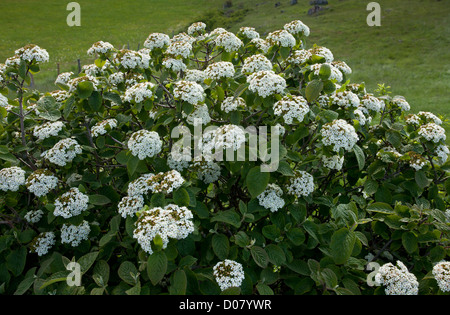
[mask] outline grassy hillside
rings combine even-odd
[[[75,70],[77,58],[87,63],[86,51],[93,42],[100,40],[111,41],[117,48],[129,43],[132,49],[143,43],[149,33],[159,31],[170,34],[178,31],[190,23],[199,20],[211,21],[213,27],[224,26],[235,32],[241,26],[253,26],[262,34],[278,29],[291,20],[300,19],[311,28],[308,46],[315,43],[330,48],[337,59],[345,60],[353,69],[352,81],[363,82],[373,91],[379,82],[391,86],[393,93],[405,96],[410,103],[413,111],[426,110],[445,115],[450,115],[449,97],[450,93],[450,0],[378,0],[382,10],[381,27],[369,27],[366,23],[366,5],[371,1],[353,0],[330,0],[326,10],[315,16],[308,16],[309,0],[298,0],[298,4],[290,6],[290,0],[233,0],[231,9],[222,12],[223,0],[135,0],[131,2],[87,0],[79,0],[82,10],[81,27],[68,27],[66,23],[66,3],[54,0],[2,0],[0,4],[0,25],[2,30],[9,30],[0,36],[0,61],[12,55],[15,49],[29,42],[35,43],[47,49],[51,57],[51,61],[37,78],[37,86],[52,88],[51,83],[56,74],[56,63],[61,63],[61,71]]]

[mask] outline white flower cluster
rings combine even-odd
[[[52,136],[57,136],[59,132],[63,129],[64,125],[62,121],[57,121],[55,122],[47,122],[41,125],[36,125],[32,134],[40,140],[43,140],[48,138]]]
[[[248,89],[253,92],[255,92],[260,96],[264,98],[271,95],[276,94],[281,94],[286,87],[286,83],[285,79],[271,71],[259,71],[248,76],[247,81],[249,85]]]
[[[167,172],[161,172],[148,178],[145,182],[146,182],[147,188],[149,190],[153,193],[160,193],[169,194],[178,188],[182,186],[185,181],[181,174],[176,170],[171,170]]]
[[[194,82],[201,83],[206,79],[206,75],[204,71],[203,70],[191,69],[187,69],[185,72],[185,76],[184,78],[185,80]]]
[[[260,37],[259,33],[254,29],[256,28],[250,27],[241,27],[239,31],[242,35],[251,40]]]
[[[352,149],[359,139],[354,127],[346,122],[346,120],[338,119],[326,124],[322,128],[321,133],[322,137],[322,141],[325,146],[334,146],[332,148],[335,152],[339,152],[341,148],[348,151],[352,150]]]
[[[443,292],[450,292],[450,262],[445,261],[441,261],[434,266],[432,270],[432,273],[434,277],[437,282],[439,289]]]
[[[225,112],[226,113],[237,110],[240,108],[242,108],[246,107],[246,104],[244,99],[240,97],[237,97],[235,98],[231,96],[226,98],[225,98],[221,105],[221,110]]]
[[[191,54],[192,48],[192,44],[188,41],[175,41],[170,43],[165,52],[168,55],[175,57],[180,57],[187,58]]]
[[[446,138],[445,129],[435,123],[429,123],[424,125],[420,126],[418,134],[424,138],[428,141],[433,141],[431,142],[437,143],[441,141],[445,141]]]
[[[124,82],[125,81],[125,77],[124,73],[120,72],[114,72],[116,73],[112,73],[108,78],[108,81],[111,85],[116,86],[119,84]]]
[[[36,62],[36,63],[47,62],[49,61],[49,55],[47,51],[34,44],[29,44],[15,51],[15,54],[21,59],[27,62],[31,63]]]
[[[142,195],[135,195],[131,196],[126,196],[122,198],[118,205],[118,211],[124,219],[128,216],[133,216],[135,215],[137,211],[141,210],[144,206],[144,199]]]
[[[56,84],[54,85],[60,84],[67,85],[71,78],[74,74],[73,72],[63,72],[58,75],[54,83]]]
[[[78,190],[80,189],[73,187],[67,192],[62,195],[56,199],[54,204],[55,208],[53,214],[56,216],[61,216],[66,219],[80,214],[88,208],[89,197],[83,193]]]
[[[203,87],[199,84],[195,82],[184,80],[179,81],[175,82],[175,86],[173,92],[175,98],[180,99],[189,103],[195,105],[204,101],[205,95]]]
[[[206,125],[206,124],[210,123],[211,119],[208,106],[205,104],[197,104],[199,105],[194,105],[194,108],[192,112],[188,115],[187,114],[183,112],[182,114],[184,118],[186,118],[187,123],[191,125],[198,126],[196,125],[202,124]]]
[[[193,216],[192,212],[185,207],[180,207],[174,204],[169,204],[163,208],[157,207],[142,212],[135,224],[136,227],[133,233],[133,237],[137,240],[143,250],[151,255],[153,253],[152,246],[152,241],[158,234],[161,238],[163,243],[163,249],[167,247],[169,239],[184,239],[195,230],[192,221]]]
[[[32,210],[27,212],[24,217],[27,222],[32,223],[36,223],[40,221],[44,213],[43,211],[39,209],[40,210]]]
[[[111,119],[107,119],[99,122],[91,128],[92,137],[98,137],[98,136],[106,134],[108,130],[110,130],[116,127],[117,127],[117,120],[113,118]]]
[[[311,55],[315,55],[324,58],[326,63],[330,63],[334,61],[334,57],[332,52],[328,48],[321,46],[316,46],[308,50],[310,51]]]
[[[160,138],[158,133],[154,131],[140,130],[133,133],[128,141],[128,147],[131,151],[131,154],[138,157],[140,160],[144,160],[147,157],[152,157],[161,152],[162,148],[162,141]]]
[[[447,161],[450,151],[448,147],[445,145],[441,144],[436,147],[435,153],[438,158],[439,164],[443,164]]]
[[[309,27],[299,20],[295,20],[291,22],[284,25],[284,29],[290,33],[293,34],[300,34],[300,33],[305,36],[309,36],[310,35],[310,31]]]
[[[197,178],[207,184],[215,182],[218,180],[221,174],[221,169],[219,164],[212,161],[195,161],[193,164],[193,169],[197,170]]]
[[[82,70],[82,72],[89,76],[96,77],[100,75],[102,70],[94,64],[90,64],[88,65],[83,65]]]
[[[69,98],[71,96],[69,92],[64,90],[56,90],[51,92],[50,91],[50,95],[55,98],[56,101],[58,102],[62,102]]]
[[[311,52],[308,50],[302,49],[300,50],[296,50],[292,52],[290,56],[286,59],[287,62],[294,65],[300,65],[304,63],[309,60],[312,56]]]
[[[310,66],[311,70],[312,71],[313,71],[315,75],[319,75],[321,66],[324,65],[330,66],[329,67],[331,72],[329,78],[329,80],[334,80],[337,82],[342,82],[343,78],[341,71],[330,63],[326,63],[320,64],[322,63],[317,63]]]
[[[337,155],[335,155],[331,157],[322,156],[322,160],[324,167],[331,169],[337,170],[341,170],[344,162],[344,157],[341,157]]]
[[[190,35],[194,35],[195,33],[204,31],[206,27],[206,24],[202,22],[196,22],[192,24],[188,27],[187,33]]]
[[[4,95],[0,93],[0,107],[7,107],[9,105],[8,102],[8,98],[4,96]]]
[[[279,30],[272,32],[267,35],[266,40],[270,45],[278,45],[282,47],[287,47],[291,48],[295,46],[296,45],[296,41],[293,35],[287,31],[283,29],[284,30]]]
[[[251,40],[251,42],[256,48],[264,53],[267,53],[271,46],[267,41],[261,38],[255,38]]]
[[[128,88],[125,92],[124,97],[123,95],[123,100],[127,102],[131,102],[140,103],[147,99],[152,97],[153,96],[153,92],[154,84],[150,82],[142,82],[134,85]]]
[[[372,117],[368,116],[366,117],[364,113],[363,109],[359,108],[355,110],[354,110],[353,114],[354,114],[356,120],[358,120],[359,124],[363,126],[363,125],[370,124]]]
[[[350,91],[343,91],[339,92],[336,92],[331,95],[331,100],[333,105],[336,105],[344,108],[347,109],[350,107],[356,107],[356,108],[360,106],[360,100],[358,96],[354,93]]]
[[[54,176],[52,172],[46,169],[38,169],[31,174],[26,180],[25,184],[28,190],[34,194],[38,197],[44,196],[57,187],[59,181],[57,177]]]
[[[67,84],[69,87],[69,91],[70,93],[75,92],[79,84],[80,83],[86,81],[92,82],[95,91],[96,90],[97,90],[99,83],[99,82],[95,77],[88,75],[82,75],[84,76],[74,78],[68,81]]]
[[[150,64],[150,56],[141,52],[124,49],[123,49],[115,56],[114,61],[115,63],[119,63],[123,68],[128,69],[134,69],[141,68],[145,69],[149,68]]]
[[[302,122],[305,116],[310,110],[307,101],[301,96],[285,96],[280,100],[275,103],[273,107],[274,113],[275,115],[283,117],[286,124],[293,124],[295,119],[298,123]]]
[[[419,112],[417,115],[421,118],[426,122],[432,122],[438,125],[440,125],[442,124],[442,120],[434,114],[430,112],[423,111],[419,111]]]
[[[219,33],[215,39],[215,42],[216,46],[221,47],[227,52],[231,52],[236,51],[243,45],[242,41],[235,35],[233,33],[226,31],[226,32]]]
[[[55,234],[52,232],[42,232],[44,233],[40,233],[37,237],[36,236],[30,244],[30,253],[35,253],[39,256],[42,256],[48,253],[49,249],[51,249],[54,244],[55,246]]]
[[[268,184],[268,185],[264,191],[259,195],[257,197],[259,204],[265,208],[270,210],[271,212],[275,212],[284,207],[285,203],[284,199],[280,197],[284,194],[282,190],[278,185],[274,184]]]
[[[268,71],[272,70],[273,66],[271,62],[268,58],[261,54],[257,54],[250,56],[245,59],[242,67],[241,72],[247,74],[254,73],[260,71]]]
[[[360,103],[363,108],[376,112],[380,112],[380,111],[384,110],[385,106],[384,101],[380,99],[369,93],[367,93],[361,98]]]
[[[401,261],[397,261],[396,266],[391,263],[387,263],[380,267],[375,277],[375,281],[377,284],[386,286],[385,291],[386,295],[418,295],[418,287],[419,285],[417,279],[414,274],[410,273],[405,265]]]
[[[6,78],[5,71],[7,67],[5,64],[1,63],[0,64],[0,83],[4,81],[5,81]]]
[[[295,176],[291,177],[289,183],[287,187],[287,192],[292,195],[299,197],[303,196],[307,196],[311,194],[314,190],[315,188],[314,183],[314,179],[312,175],[304,171],[295,171]]]
[[[70,138],[66,138],[61,140],[55,144],[52,148],[42,153],[41,156],[46,159],[50,162],[57,165],[61,166],[65,166],[65,165],[73,160],[78,153],[79,155],[82,151],[81,147],[75,139]]]
[[[207,67],[204,71],[206,77],[213,80],[219,80],[223,78],[230,78],[234,76],[235,72],[234,65],[230,62],[224,61],[221,61],[210,64]]]
[[[172,149],[168,156],[167,161],[169,168],[176,170],[180,172],[189,167],[191,159],[190,155],[185,154],[178,152],[172,147]]]
[[[152,173],[147,173],[149,174],[144,174],[142,175],[138,178],[129,183],[127,192],[129,197],[130,196],[143,195],[147,193],[149,189],[149,187],[146,181],[155,175]]]
[[[185,71],[187,68],[186,64],[184,63],[182,59],[176,59],[168,57],[167,59],[167,57],[163,59],[162,65],[165,67],[174,71],[175,72]]]
[[[394,105],[398,106],[402,111],[408,111],[410,110],[410,106],[408,102],[403,97],[399,96],[395,96],[391,101]]]
[[[227,259],[219,262],[213,267],[213,274],[217,283],[222,291],[223,291],[231,287],[240,287],[245,277],[244,271],[241,263],[231,260]]]
[[[427,161],[422,155],[412,151],[411,151],[407,153],[409,155],[410,159],[409,161],[409,165],[417,171],[427,164]]]
[[[217,129],[208,131],[203,134],[201,146],[203,155],[207,160],[211,160],[214,151],[218,154],[222,153],[224,149],[226,150],[230,149],[234,151],[238,150],[241,146],[246,140],[245,132],[241,126],[231,124],[221,126]]]
[[[333,61],[331,64],[331,65],[340,70],[343,74],[348,75],[352,73],[352,69],[343,61]]]
[[[168,35],[161,33],[153,33],[148,36],[144,43],[144,47],[149,49],[152,50],[156,48],[162,48],[165,46],[170,44],[170,38]]]
[[[107,54],[113,51],[114,50],[114,46],[108,42],[100,41],[99,41],[95,43],[88,49],[87,54],[91,56],[95,56],[93,55],[98,54],[100,55],[103,54]]]
[[[65,224],[64,223],[61,229],[61,243],[67,243],[74,247],[78,246],[83,240],[87,240],[90,232],[91,230],[89,224],[86,220],[82,220],[84,221],[79,225]]]
[[[18,190],[20,186],[25,184],[25,171],[18,167],[15,166],[7,168],[3,168],[0,172],[0,190],[5,191],[16,191]]]

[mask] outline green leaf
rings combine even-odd
[[[336,288],[334,287],[338,286],[338,279],[334,271],[328,268],[324,268],[320,273],[320,274],[324,280],[327,287],[331,289]]]
[[[233,225],[237,228],[239,228],[241,224],[240,216],[239,215],[236,211],[232,210],[224,210],[226,211],[221,211],[217,213],[214,217],[211,218],[211,222],[222,222]]]
[[[342,264],[346,263],[350,256],[351,256],[356,239],[355,233],[351,231],[347,228],[342,228],[337,231],[333,233],[330,244],[331,254],[336,264]]]
[[[185,188],[181,187],[173,192],[173,200],[175,203],[176,204],[180,206],[189,206],[190,202],[190,199],[189,194]]]
[[[47,120],[54,121],[58,120],[61,116],[61,112],[59,110],[59,106],[56,102],[54,98],[51,96],[44,96],[44,97],[40,99],[37,103],[37,109],[39,112],[39,117],[43,118]]]
[[[182,270],[179,270],[175,271],[172,278],[170,290],[170,294],[175,295],[184,295],[186,294],[187,284],[187,280],[186,273]]]
[[[300,228],[294,227],[293,226],[286,234],[286,235],[291,242],[296,246],[298,246],[302,244],[305,241],[306,237],[304,232]]]
[[[95,195],[89,195],[89,203],[93,204],[94,205],[105,205],[111,203],[111,200],[107,197],[103,195],[99,195],[97,194]]]
[[[136,171],[140,162],[140,160],[138,157],[131,155],[130,155],[128,160],[127,163],[127,169],[130,176],[132,176]]]
[[[231,287],[221,292],[220,295],[240,295],[241,293],[241,289],[238,287]]]
[[[118,274],[120,278],[128,284],[132,285],[132,286],[136,285],[138,281],[138,277],[139,273],[137,269],[133,263],[129,261],[124,261],[120,266],[118,270]]]
[[[212,248],[217,257],[221,260],[225,260],[228,257],[230,246],[229,242],[228,237],[223,234],[214,234],[212,238]]]
[[[24,269],[26,262],[27,252],[26,247],[20,247],[19,249],[13,250],[11,252],[6,258],[6,265],[8,269],[9,270],[14,274],[12,275],[18,276],[21,274]]]
[[[309,134],[309,130],[307,127],[303,126],[297,126],[294,132],[286,136],[286,144],[293,146],[296,143],[300,140],[308,136]]]
[[[147,263],[147,270],[148,276],[152,284],[155,285],[161,281],[165,274],[167,270],[167,258],[164,252],[162,251],[157,251],[159,252],[155,252],[149,256]]]
[[[89,104],[92,111],[95,112],[99,112],[102,106],[102,97],[99,91],[93,91],[91,95],[89,96],[88,100],[88,104]]]
[[[360,170],[362,170],[364,168],[365,162],[365,156],[363,151],[356,143],[353,148],[353,150],[355,154],[357,161],[359,169]]]
[[[79,258],[78,262],[80,265],[80,269],[83,274],[88,271],[95,261],[99,253],[97,250],[96,252],[92,252],[85,255]]]
[[[416,236],[413,232],[409,231],[408,232],[404,232],[402,235],[402,244],[406,251],[411,254],[417,250],[418,248],[418,240]]]
[[[246,180],[247,188],[253,198],[255,198],[263,192],[266,188],[269,182],[270,178],[270,173],[268,172],[261,172],[261,170],[259,166],[258,166],[251,168],[247,175]]]
[[[277,266],[279,266],[283,265],[286,261],[286,256],[283,250],[278,246],[274,244],[269,244],[264,248],[268,256],[268,260],[273,264]]]
[[[289,163],[285,161],[280,161],[279,164],[277,171],[278,172],[285,176],[293,176],[295,175],[292,169],[291,168]]]
[[[100,286],[104,286],[106,287],[109,280],[110,270],[109,264],[104,260],[99,260],[94,267],[93,273],[94,275],[94,281],[95,279],[99,279],[101,280],[97,280],[96,283]],[[97,282],[98,281],[100,282],[98,284]]]
[[[322,80],[326,80],[330,77],[331,73],[331,66],[325,63],[323,64],[322,64],[319,70],[319,75]]]
[[[274,295],[274,293],[272,289],[267,285],[262,283],[260,283],[256,285],[256,288],[259,294],[262,295]]]
[[[415,172],[415,180],[418,186],[422,189],[423,189],[429,186],[431,180],[428,179],[424,171],[420,170]]]
[[[250,250],[252,256],[254,260],[257,265],[264,269],[265,268],[268,266],[268,261],[269,259],[267,253],[262,247],[258,246],[252,246]]]
[[[374,202],[367,207],[367,211],[380,213],[387,214],[393,214],[395,213],[393,208],[388,204],[383,202]]]
[[[310,81],[306,88],[305,93],[307,95],[305,95],[308,102],[312,102],[317,99],[321,92],[323,88],[323,82],[319,80],[313,80],[311,81]]]
[[[68,118],[74,107],[75,101],[75,96],[73,95],[71,95],[65,102],[63,110],[63,116],[66,120]]]
[[[81,81],[83,82],[79,82],[77,86],[77,92],[80,99],[84,99],[88,98],[92,94],[94,90],[94,86],[92,82],[88,81]]]

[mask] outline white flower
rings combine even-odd
[[[55,208],[53,214],[56,216],[61,216],[66,219],[80,214],[88,208],[89,197],[81,192],[80,192],[78,188],[74,187],[67,192],[62,195],[56,199],[54,204]]]
[[[94,86],[94,90],[97,90],[99,84],[98,80],[94,77],[89,75],[85,75],[83,76],[74,78],[68,81],[67,85],[69,86],[69,92],[71,93],[75,91],[76,91],[77,88],[79,83],[86,81],[92,82],[93,86]]]
[[[174,152],[174,147],[173,147],[167,158],[167,163],[170,168],[173,169],[178,170],[176,171],[181,172],[185,169],[189,167],[191,159],[190,155],[185,155],[179,152],[175,151]]]
[[[184,79],[187,81],[191,81],[201,83],[203,83],[206,78],[206,75],[204,71],[202,70],[192,69],[188,69],[185,71],[185,75]]]
[[[31,174],[26,180],[25,184],[28,190],[34,194],[38,197],[44,196],[57,187],[59,181],[58,178],[53,175],[53,173],[46,169],[38,169]]]
[[[174,204],[170,204],[163,208],[157,207],[142,212],[135,224],[136,227],[133,233],[133,236],[144,251],[151,255],[153,253],[152,246],[152,240],[158,235],[162,240],[163,244],[162,249],[166,248],[170,239],[175,239],[179,240],[185,238],[194,231],[194,226],[192,222],[193,217],[192,212],[185,207],[180,207]]]
[[[120,72],[117,72],[113,73],[109,76],[108,81],[111,85],[115,86],[119,84],[124,82],[125,81],[125,77],[124,73]]]
[[[149,68],[150,64],[150,57],[146,54],[140,52],[124,49],[119,51],[119,53],[115,56],[114,61],[119,64],[126,69],[134,69],[141,68],[145,69]]]
[[[175,72],[185,71],[187,67],[185,63],[184,63],[182,59],[166,58],[164,58],[163,62],[163,66],[174,71]]]
[[[372,118],[370,116],[366,117],[363,112],[363,111],[359,109],[355,109],[357,110],[354,110],[355,119],[358,120],[360,125],[362,125],[362,126],[370,123]]]
[[[302,50],[297,50],[293,51],[289,57],[286,60],[288,63],[296,65],[300,65],[304,63],[310,59],[312,55],[310,51],[308,50],[300,49]]]
[[[243,44],[242,42],[237,36],[230,32],[226,31],[227,32],[223,32],[216,37],[215,40],[215,44],[220,47],[223,47],[226,52],[228,52],[237,51]]]
[[[218,80],[224,78],[230,78],[234,76],[235,72],[234,65],[230,62],[224,61],[221,61],[210,64],[204,71],[206,77],[211,79],[214,80]]]
[[[319,56],[324,58],[326,63],[330,63],[334,61],[334,57],[332,53],[328,48],[321,46],[315,46],[308,51],[313,55]]]
[[[235,261],[226,259],[226,260],[218,262],[213,268],[213,274],[217,283],[222,291],[223,291],[231,287],[240,287],[245,276],[242,265]]]
[[[392,100],[392,103],[397,106],[403,111],[408,111],[410,110],[410,106],[409,104],[403,97],[399,96],[395,96]]]
[[[89,76],[96,77],[100,75],[102,70],[94,64],[90,64],[88,65],[83,65],[82,70],[82,72]]]
[[[198,22],[191,24],[188,28],[187,33],[190,35],[194,35],[195,33],[204,31],[206,27],[206,24],[202,22]]]
[[[437,282],[439,289],[443,292],[450,292],[450,262],[444,261],[442,261],[438,263],[433,267],[432,273],[434,277]]]
[[[286,83],[285,79],[271,71],[259,71],[248,76],[247,81],[249,84],[249,90],[256,93],[260,96],[264,98],[271,95],[276,94],[281,94],[286,87]]]
[[[314,190],[315,188],[314,183],[314,179],[312,175],[304,171],[295,171],[295,176],[290,178],[290,181],[288,186],[287,187],[287,192],[292,195],[299,197],[303,196],[307,196],[311,194]]]
[[[196,38],[187,34],[183,32],[173,36],[173,37],[170,41],[170,43],[181,41],[185,41],[190,43],[191,44],[195,43],[196,42]]]
[[[79,225],[63,224],[62,228],[61,229],[61,243],[66,243],[71,244],[72,247],[75,247],[79,245],[83,240],[87,240],[90,232],[90,228],[89,224],[86,220],[82,220],[84,221]]]
[[[60,166],[64,166],[75,158],[76,155],[82,153],[81,147],[75,139],[68,138],[61,140],[57,143],[50,149],[42,153],[41,156],[46,159],[52,163]]]
[[[50,95],[58,102],[62,102],[66,100],[71,96],[69,92],[64,90],[56,90],[51,92],[50,91]]]
[[[195,161],[193,164],[193,169],[197,170],[197,178],[207,184],[212,183],[218,180],[221,174],[221,169],[219,164],[212,161]]]
[[[255,38],[251,40],[251,43],[255,45],[257,49],[258,49],[264,53],[267,53],[269,49],[271,46],[268,41],[265,40],[260,38]]]
[[[182,186],[185,180],[177,170],[171,170],[167,172],[161,172],[145,180],[146,186],[147,184],[147,189],[154,193],[159,193],[170,194],[175,190]]]
[[[71,78],[74,74],[73,72],[63,72],[58,75],[54,83],[56,84],[54,85],[60,84],[67,85]]]
[[[187,119],[186,120],[188,124],[196,126],[200,124],[206,125],[206,124],[210,123],[211,119],[208,106],[205,104],[198,104],[200,105],[195,105],[193,111],[188,115],[186,115],[183,111],[182,116]]]
[[[239,31],[240,33],[246,37],[251,40],[260,37],[259,33],[254,29],[256,28],[250,27],[241,27]]]
[[[270,210],[271,212],[275,212],[284,207],[285,203],[284,199],[282,198],[281,197],[283,193],[282,189],[277,185],[275,184],[268,184],[268,185],[264,191],[259,195],[257,197],[259,204],[265,208]]]
[[[285,96],[280,100],[275,103],[273,107],[274,113],[275,115],[283,117],[286,124],[291,124],[294,122],[294,118],[298,122],[302,122],[305,116],[309,111],[309,107],[307,101],[301,96]]]
[[[108,130],[110,130],[116,127],[117,127],[117,120],[113,118],[111,119],[107,119],[99,122],[94,126],[91,129],[92,137],[98,137],[98,136],[106,134]]]
[[[32,210],[27,212],[24,217],[27,222],[32,223],[36,223],[40,221],[44,213],[43,211],[39,209],[40,210]]]
[[[7,168],[4,168],[0,170],[0,190],[5,191],[16,191],[18,190],[20,186],[25,184],[25,171],[18,167],[15,166]]]
[[[132,196],[127,196],[122,198],[118,205],[118,211],[124,219],[128,216],[133,216],[135,215],[137,211],[141,210],[144,206],[144,199],[142,195],[136,195]]]
[[[36,125],[32,134],[40,140],[43,140],[48,138],[52,136],[57,136],[59,132],[63,129],[64,125],[61,121],[57,121],[55,122],[47,122],[41,125]]]
[[[442,144],[441,144],[436,147],[435,153],[438,158],[440,164],[444,164],[447,160],[450,152],[447,146]]]
[[[229,125],[224,125],[214,130],[211,130],[203,133],[202,142],[200,143],[203,156],[208,162],[212,160],[214,149],[215,151],[215,155],[223,154],[223,150],[229,150],[236,151],[245,143],[246,139],[245,132],[241,126],[231,124],[227,124]]]
[[[410,158],[409,162],[410,166],[416,170],[417,171],[423,169],[421,168],[427,164],[427,160],[421,155],[412,151],[411,151],[406,154],[408,154]]]
[[[295,46],[296,45],[296,41],[292,34],[285,30],[279,30],[272,32],[267,35],[266,40],[270,45],[278,45],[282,47],[287,47],[291,48]]]
[[[405,120],[406,124],[411,125],[420,125],[420,117],[417,115],[415,114],[405,115]]]
[[[385,291],[386,295],[418,295],[418,287],[419,285],[417,279],[414,274],[410,273],[406,267],[401,261],[397,261],[396,267],[391,263],[385,264],[379,268],[377,273],[375,276],[375,282],[381,285],[386,286]]]
[[[137,83],[131,87],[127,88],[123,97],[123,100],[127,102],[131,102],[140,103],[153,96],[153,92],[154,84],[150,82],[143,82],[141,83]]]
[[[329,78],[327,79],[331,80],[335,80],[337,82],[342,82],[343,78],[343,76],[340,70],[332,65],[331,63],[326,63],[320,64],[322,63],[317,63],[310,66],[311,70],[312,71],[313,71],[315,75],[319,75],[321,66],[324,65],[330,66],[329,67],[331,72]]]
[[[350,91],[340,91],[342,92],[337,92],[332,95],[331,96],[331,100],[333,105],[336,105],[344,108],[347,109],[350,107],[356,107],[356,108],[360,106],[360,100],[358,96],[354,93]]]
[[[385,106],[384,101],[376,97],[369,93],[363,96],[360,101],[361,107],[365,108],[365,109],[377,112],[384,110]]]
[[[144,160],[147,157],[153,157],[157,154],[162,151],[162,141],[160,138],[158,133],[154,131],[140,130],[133,133],[128,141],[128,147],[131,151],[131,154],[138,157],[140,160]]]
[[[272,70],[272,64],[268,58],[261,54],[255,54],[245,59],[242,67],[241,72],[247,74],[256,72],[261,71],[268,71]]]
[[[291,22],[284,25],[284,29],[288,31],[289,33],[294,34],[298,34],[300,33],[305,36],[309,36],[310,35],[310,31],[309,27],[299,20],[295,20]]]
[[[5,71],[7,67],[5,64],[1,63],[0,64],[0,82],[2,82],[6,80],[6,76]]]
[[[427,122],[432,122],[438,125],[441,125],[443,121],[434,114],[430,112],[420,111],[418,114],[418,116],[425,120]]]
[[[445,129],[435,123],[429,123],[424,125],[420,126],[418,134],[424,138],[428,141],[432,141],[435,143],[437,143],[441,141],[445,141],[446,138]]]
[[[127,192],[129,197],[133,196],[142,195],[147,193],[149,189],[149,187],[146,181],[155,175],[153,173],[149,173],[143,175],[129,183]]]
[[[170,43],[165,52],[165,53],[174,57],[179,57],[188,58],[192,50],[192,46],[190,42],[188,41],[175,41]]]
[[[21,58],[17,55],[15,55],[6,59],[5,64],[8,67],[12,67],[19,66]]]
[[[144,47],[148,48],[152,50],[156,48],[162,48],[170,43],[170,38],[168,35],[161,33],[153,33],[148,36],[148,37],[144,43]]]
[[[322,161],[324,166],[330,169],[339,170],[341,170],[344,162],[344,157],[340,157],[339,155],[335,155],[331,157],[322,156]]]
[[[203,87],[199,84],[195,82],[183,80],[179,80],[181,81],[175,82],[175,86],[173,92],[175,98],[180,99],[189,103],[195,105],[204,101],[205,95]]]
[[[52,232],[43,232],[33,239],[29,246],[30,246],[30,253],[35,253],[39,255],[37,256],[42,256],[48,253],[49,249],[54,245],[55,245],[55,234]]]
[[[343,74],[348,75],[352,73],[352,69],[343,61],[333,61],[331,64],[331,65],[340,70]]]
[[[323,144],[327,146],[334,146],[332,148],[335,152],[339,152],[341,148],[347,151],[353,150],[354,145],[358,142],[359,138],[353,126],[349,124],[344,120],[338,119],[324,125],[321,130],[322,140]]]
[[[238,97],[235,98],[231,96],[226,98],[225,98],[221,105],[221,110],[225,112],[226,113],[237,110],[240,108],[244,108],[246,105],[244,98]]]
[[[34,62],[39,63],[44,62],[48,62],[49,58],[49,55],[47,51],[34,44],[29,44],[15,51],[15,54],[21,58],[23,60],[30,63]]]
[[[88,49],[87,54],[91,56],[95,56],[93,55],[98,54],[100,55],[103,54],[107,54],[112,51],[114,50],[114,46],[108,42],[99,41],[95,43]]]

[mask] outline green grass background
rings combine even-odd
[[[58,62],[62,71],[77,71],[77,58],[84,64],[91,63],[85,51],[97,40],[109,41],[117,47],[129,44],[132,49],[140,48],[150,32],[164,32],[171,35],[185,29],[192,22],[209,19],[215,27],[224,26],[234,32],[242,26],[253,26],[262,34],[278,29],[291,20],[300,19],[312,29],[307,45],[316,43],[332,50],[336,59],[345,61],[353,68],[352,82],[364,82],[372,92],[380,82],[389,85],[394,95],[404,95],[409,102],[413,111],[426,110],[449,117],[450,113],[450,0],[378,0],[382,10],[381,27],[369,27],[366,23],[368,0],[330,0],[326,10],[315,16],[308,16],[309,0],[298,0],[298,4],[290,6],[290,0],[233,0],[231,8],[223,10],[224,0],[135,0],[131,1],[107,0],[78,0],[81,7],[81,27],[69,27],[66,23],[68,1],[54,0],[0,0],[0,62],[13,55],[15,50],[28,43],[34,43],[48,50],[51,60],[35,78],[36,87],[45,90],[52,90]],[[277,1],[281,4],[275,8]]]

